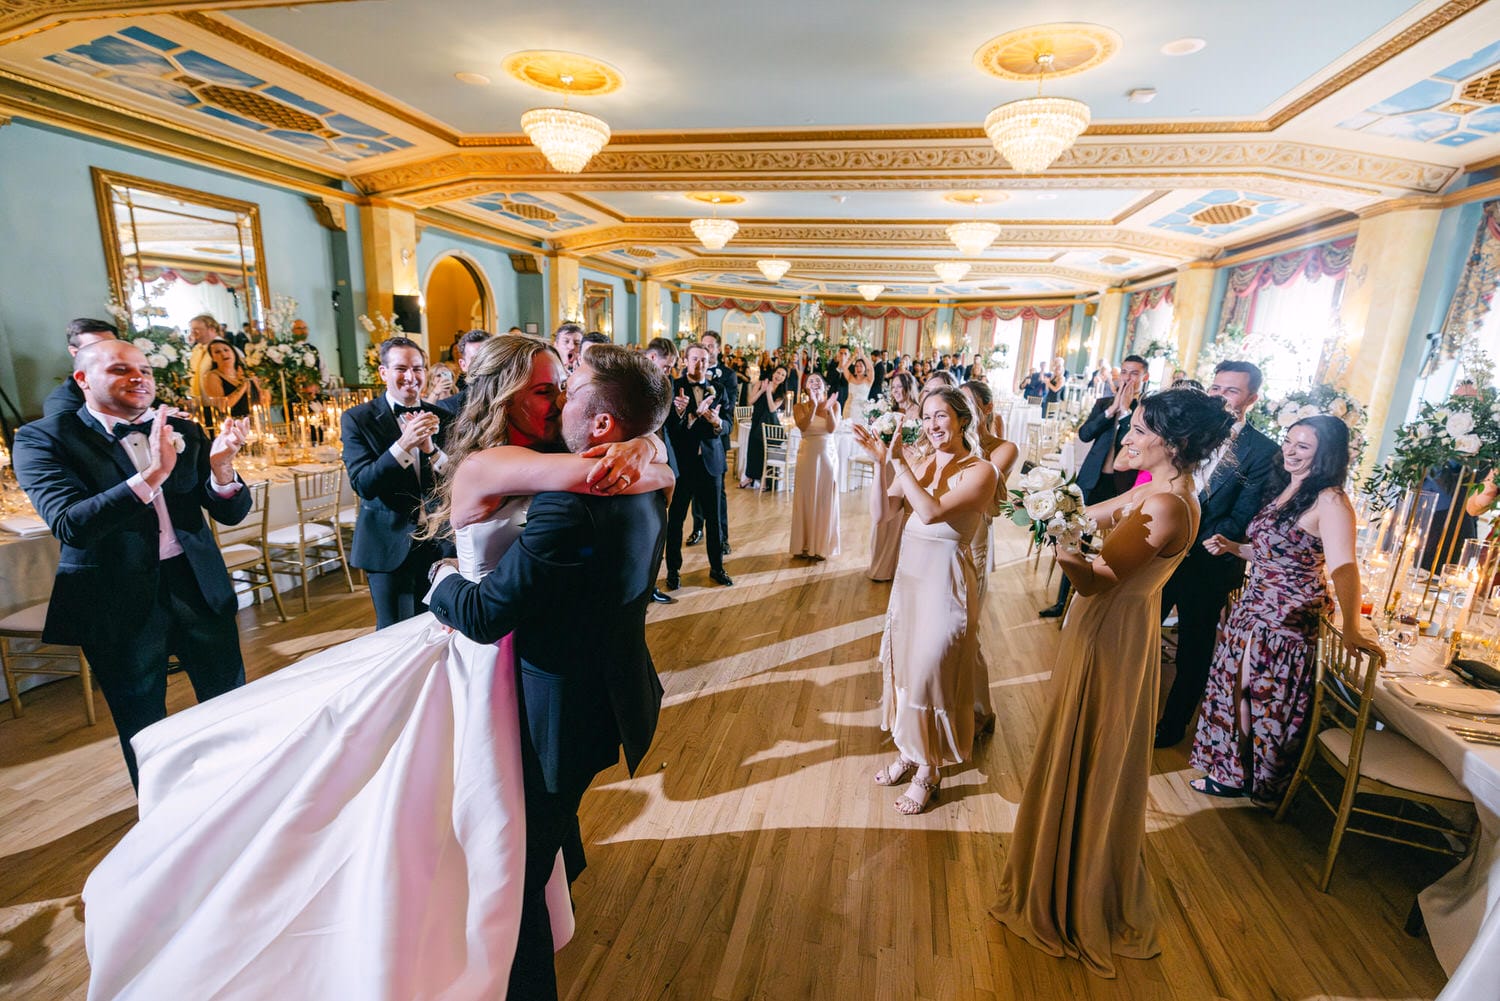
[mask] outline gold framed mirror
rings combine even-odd
[[[613,285],[586,279],[583,283],[583,314],[585,331],[597,331],[602,333],[613,341]]]
[[[112,291],[118,303],[131,311],[131,325],[136,329],[162,325],[187,331],[191,318],[207,312],[227,330],[262,324],[269,298],[258,204],[92,167],[92,175],[104,250]]]

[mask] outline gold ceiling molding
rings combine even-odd
[[[507,55],[502,62],[502,70],[519,82],[544,90],[578,96],[597,96],[613,92],[622,85],[622,77],[617,69],[597,59],[577,53],[557,50],[524,50]]]
[[[20,39],[69,22],[110,17],[143,16],[189,10],[226,10],[289,6],[348,1],[344,0],[0,0],[0,44]]]
[[[985,41],[973,54],[973,64],[982,71],[1003,80],[1031,82],[1042,76],[1052,79],[1078,74],[1102,64],[1118,51],[1122,41],[1118,33],[1104,26],[1090,23],[1065,22],[1039,25],[1007,32]],[[1044,53],[1054,56],[1052,65],[1044,71],[1036,58]]]
[[[909,284],[948,285],[933,275],[931,264],[908,261],[893,262],[872,268],[862,259],[827,260],[814,267],[803,267],[795,264],[791,278],[818,282],[822,275],[845,281],[849,275],[866,275],[914,277],[920,280],[903,282]],[[1055,277],[1094,287],[1104,287],[1121,276],[1045,263],[1034,262],[1002,266],[976,265],[961,284],[969,284],[980,281],[998,281],[1010,276]],[[707,258],[674,262],[647,269],[648,278],[657,280],[688,273],[715,272],[760,277],[754,258]]]

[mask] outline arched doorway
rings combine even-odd
[[[471,329],[491,329],[492,300],[484,274],[477,264],[456,253],[449,253],[434,261],[424,285],[425,345],[432,360],[448,360],[447,354],[458,334]]]

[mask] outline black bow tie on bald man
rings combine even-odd
[[[137,423],[117,422],[113,428],[112,434],[118,440],[123,440],[133,434],[150,435],[155,419],[148,419]]]
[[[407,406],[398,404],[393,407],[393,412],[398,418],[403,415],[410,413],[420,413],[424,412],[424,408],[420,404],[415,406]]]

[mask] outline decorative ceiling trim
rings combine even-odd
[[[223,10],[280,7],[350,1],[346,0],[0,0],[0,45],[34,35],[72,21],[130,16],[146,16],[186,10],[208,9]]]
[[[1052,277],[1074,281],[1093,287],[1103,287],[1117,281],[1120,277],[1063,266],[1034,262],[1023,264],[996,266],[987,262],[972,269],[961,284],[1002,279],[1007,276]],[[816,282],[823,275],[844,279],[848,276],[873,272],[880,275],[921,276],[923,280],[907,283],[937,286],[954,284],[944,282],[933,275],[930,265],[911,261],[893,262],[874,269],[864,266],[863,260],[831,260],[814,267],[796,267],[796,279]],[[646,274],[653,280],[660,280],[680,274],[706,271],[759,276],[754,258],[708,258],[668,263],[655,268],[648,268]]]

